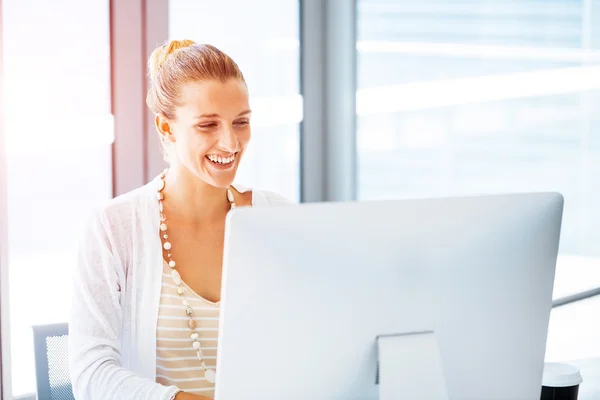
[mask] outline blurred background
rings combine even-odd
[[[171,38],[214,44],[234,58],[244,72],[251,92],[253,110],[253,142],[239,173],[240,184],[277,191],[294,200],[370,200],[526,191],[561,191],[566,200],[554,298],[559,300],[584,293],[585,299],[559,306],[552,311],[546,358],[550,361],[585,360],[600,366],[600,296],[590,296],[600,289],[600,0],[334,0],[344,11],[327,10],[326,0],[112,0],[0,0],[2,126],[0,132],[0,189],[3,388],[6,399],[35,399],[35,369],[31,326],[68,320],[71,277],[80,225],[95,207],[152,179],[164,166],[149,114],[145,107],[145,62],[153,48]],[[340,199],[317,186],[339,177],[347,183]],[[323,109],[311,107],[305,94],[324,84]],[[344,108],[343,93],[356,91],[355,109]],[[329,118],[322,131],[307,130],[306,122]],[[351,129],[338,133],[336,118],[351,121]],[[352,56],[352,65],[338,61],[337,54]],[[319,151],[318,143],[343,146]],[[322,64],[310,65],[304,57],[313,57]],[[334,56],[317,56],[322,49]],[[336,164],[337,153],[347,162]],[[339,76],[334,73],[338,67],[346,71]]]

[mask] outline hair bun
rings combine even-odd
[[[170,55],[179,49],[185,48],[196,44],[194,41],[186,39],[182,40],[172,40],[165,44],[156,48],[152,53],[149,59],[148,66],[148,71],[152,80],[156,75],[157,73],[164,64]]]

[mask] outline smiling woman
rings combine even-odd
[[[272,206],[290,203],[275,193],[246,189],[233,184],[239,166],[251,138],[249,95],[244,78],[236,63],[227,55],[213,46],[197,44],[188,40],[173,40],[153,51],[148,64],[150,82],[147,103],[154,115],[155,126],[163,144],[169,167],[150,183],[112,200],[90,221],[82,243],[78,267],[75,273],[74,300],[69,330],[72,382],[76,398],[150,398],[160,400],[210,399],[214,395],[225,219],[229,211],[236,206]]]

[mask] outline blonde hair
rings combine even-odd
[[[162,114],[166,117],[171,119],[175,117],[175,109],[178,105],[179,89],[181,85],[192,81],[215,80],[224,82],[230,79],[238,79],[245,84],[245,80],[238,66],[229,56],[212,45],[204,44],[197,44],[191,40],[172,40],[167,43],[156,48],[152,53],[148,61],[148,73],[150,81],[150,87],[147,94],[146,102],[150,110],[156,114]]]

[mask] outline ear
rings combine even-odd
[[[171,131],[171,127],[170,122],[163,114],[156,114],[155,119],[155,125],[158,132],[160,136],[161,141],[164,143],[171,143],[175,141],[175,139]]]

